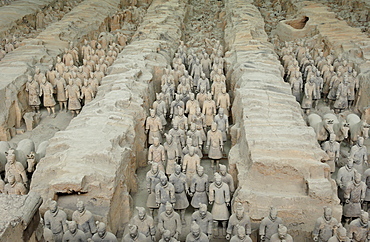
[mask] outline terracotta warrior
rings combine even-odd
[[[57,96],[57,100],[59,103],[60,110],[58,111],[63,112],[63,106],[66,111],[67,109],[67,104],[66,87],[66,83],[64,78],[62,77],[63,78],[58,77],[60,76],[58,72],[56,75],[56,78],[55,85]]]
[[[83,242],[87,241],[87,239],[84,232],[81,230],[77,228],[77,225],[75,221],[68,221],[66,222],[68,229],[63,236],[63,242]]]
[[[8,182],[3,188],[3,192],[4,194],[17,195],[25,195],[27,194],[27,190],[24,184],[16,181],[14,175],[10,174],[8,177]]]
[[[369,231],[370,227],[369,220],[369,215],[367,212],[361,211],[361,213],[360,218],[358,218],[352,221],[349,226],[348,236],[351,241],[355,242],[359,242],[368,241],[369,237]]]
[[[259,229],[259,233],[261,241],[264,241],[269,242],[271,238],[272,235],[278,232],[278,226],[283,223],[282,219],[279,217],[277,217],[277,212],[275,208],[271,207],[270,209],[269,216],[264,218],[261,223]]]
[[[308,82],[304,85],[304,94],[301,105],[302,109],[304,109],[306,114],[309,114],[311,107],[312,109],[313,99],[316,95],[316,85],[314,81],[314,77],[311,77]]]
[[[162,238],[158,241],[161,242],[178,242],[178,240],[171,236],[171,232],[168,230],[164,230],[163,235],[162,233]]]
[[[186,145],[185,140],[185,131],[181,129],[179,129],[179,126],[177,122],[173,122],[173,127],[169,130],[168,134],[172,136],[173,137],[173,141],[177,144],[178,152],[179,153],[181,157],[182,150],[185,145]]]
[[[224,113],[224,109],[220,107],[219,112],[214,118],[214,121],[217,125],[217,129],[221,131],[224,143],[225,141],[226,143],[227,137],[229,126],[228,118]]]
[[[340,154],[340,145],[336,140],[336,136],[333,132],[331,135],[330,133],[329,141],[325,141],[322,145],[322,150],[324,150],[329,157],[329,158],[326,162],[326,164],[328,164],[330,168],[330,172],[332,173],[335,171],[335,167],[338,162]]]
[[[167,113],[167,109],[165,101],[163,101],[163,94],[161,93],[157,93],[156,96],[156,101],[154,101],[153,105],[153,109],[155,110],[157,115],[158,115],[162,122],[162,126],[165,126],[167,123],[166,119]]]
[[[176,239],[178,239],[181,233],[182,226],[181,221],[179,214],[175,212],[171,203],[167,201],[165,208],[165,212],[163,212],[159,215],[158,222],[158,228],[161,234],[163,234],[165,230],[169,230],[170,231],[170,235]]]
[[[188,120],[186,116],[184,114],[184,109],[180,108],[178,110],[178,115],[173,118],[173,123],[177,123],[180,129],[185,131],[185,133],[188,129]]]
[[[196,172],[197,167],[200,165],[200,158],[196,153],[195,155],[194,147],[190,147],[189,150],[189,154],[186,154],[184,157],[182,166],[183,172],[184,174],[185,172],[187,179],[187,183],[189,187],[193,177]]]
[[[191,116],[195,115],[196,111],[199,106],[199,103],[196,99],[195,101],[195,97],[194,93],[190,93],[190,100],[188,100],[186,104],[186,108],[185,113],[189,114],[188,115],[188,123],[190,124],[190,119],[189,117],[193,117]]]
[[[345,76],[342,82],[339,84],[336,95],[336,100],[334,103],[334,108],[336,112],[337,113],[338,113],[348,108],[348,97],[350,93],[350,91],[348,83],[348,78],[349,77]]]
[[[209,190],[209,205],[213,205],[211,213],[212,213],[214,224],[214,226],[216,229],[215,235],[218,236],[219,235],[218,228],[218,223],[221,222],[222,224],[222,235],[226,237],[226,230],[227,222],[229,218],[229,212],[227,207],[230,206],[230,194],[228,185],[222,181],[222,177],[216,172],[214,178],[215,182],[210,185]]]
[[[363,209],[367,212],[370,207],[369,208],[370,198],[370,168],[368,169],[364,172],[363,180],[367,187],[366,192],[366,193],[363,205]]]
[[[334,230],[338,224],[338,220],[332,217],[332,212],[331,208],[327,207],[324,207],[324,212],[323,216],[319,217],[316,222],[315,225],[312,235],[314,241],[325,242],[326,242],[333,236],[334,232]]]
[[[336,181],[338,188],[338,197],[341,201],[342,204],[346,203],[345,202],[344,196],[344,192],[347,188],[348,184],[354,180],[355,169],[353,166],[353,158],[349,157],[346,165],[342,167],[339,169],[337,174]]]
[[[154,137],[153,140],[153,144],[149,147],[148,154],[148,163],[150,164],[154,163],[158,163],[158,166],[161,171],[164,172],[165,155],[165,151],[164,147],[160,144],[159,139],[156,137]]]
[[[179,145],[174,142],[172,135],[168,134],[165,134],[166,138],[166,141],[163,146],[165,151],[167,163],[166,161],[166,174],[169,175],[169,176],[175,172],[175,166],[178,162],[181,155],[179,153],[178,146]]]
[[[165,207],[167,202],[170,202],[174,207],[174,205],[176,201],[175,193],[175,189],[172,183],[168,183],[168,179],[165,175],[160,178],[160,183],[157,184],[155,188],[156,198],[156,204],[158,208],[159,206],[158,214],[160,214],[166,210]]]
[[[40,108],[39,107],[41,103],[39,98],[39,94],[40,90],[39,83],[32,78],[32,76],[28,75],[28,81],[26,84],[26,89],[25,89],[28,93],[29,94],[28,103],[34,111],[35,112],[39,113],[40,112]]]
[[[16,157],[15,150],[12,148],[5,152],[7,162],[5,165],[5,182],[9,182],[9,178],[11,174],[12,175],[14,176],[16,182],[24,184],[27,187],[28,178],[24,167],[21,163],[16,161]]]
[[[147,241],[147,239],[145,235],[140,232],[137,225],[129,224],[128,223],[128,227],[129,233],[125,235],[123,239],[122,238],[122,242],[143,242]]]
[[[147,172],[146,177],[147,189],[149,194],[147,199],[147,203],[146,205],[150,210],[152,218],[154,214],[154,209],[157,209],[158,207],[156,203],[156,201],[155,188],[158,183],[160,183],[160,178],[165,175],[164,174],[162,171],[160,171],[158,167],[158,163],[152,163],[152,165],[151,170]]]
[[[190,232],[187,236],[185,241],[188,242],[209,242],[209,239],[206,234],[202,232],[199,225],[194,221],[193,220],[191,227]]]
[[[151,216],[147,215],[145,208],[141,207],[136,207],[138,214],[132,218],[131,223],[137,226],[140,233],[142,233],[146,238],[147,239],[142,241],[146,242],[144,241],[150,242],[154,242],[155,240],[156,229],[155,228],[153,219]]]
[[[249,237],[251,233],[251,222],[249,216],[245,213],[243,205],[241,203],[237,203],[236,206],[235,213],[230,216],[228,225],[226,238],[228,240],[230,240],[231,236],[233,236],[238,235],[237,226],[240,226],[245,228],[245,234]]]
[[[246,236],[245,228],[242,226],[236,225],[236,228],[237,234],[232,237],[231,236],[230,242],[252,242],[251,238],[247,235]]]
[[[74,116],[78,114],[79,114],[81,107],[80,101],[81,97],[80,88],[74,83],[73,79],[69,79],[69,84],[66,88],[66,96],[68,99],[68,108]]]
[[[337,226],[337,228],[334,233],[334,235],[327,241],[330,242],[348,242],[352,241],[347,237],[347,232],[345,228],[343,227],[341,223],[340,222]]]
[[[232,196],[235,190],[234,181],[232,177],[227,171],[227,169],[225,165],[220,164],[219,167],[220,167],[219,172],[222,178],[222,181],[229,185],[229,189],[230,187],[230,192],[231,196]]]
[[[229,94],[226,91],[226,87],[223,87],[221,92],[218,96],[217,101],[217,107],[220,108],[218,109],[223,108],[225,116],[229,117],[229,113],[230,107],[231,106]]]
[[[362,175],[364,171],[364,166],[368,166],[367,160],[368,160],[367,152],[367,148],[364,144],[364,138],[362,137],[358,137],[357,144],[351,147],[350,153],[350,157],[352,157],[353,158],[354,168]]]
[[[95,94],[93,88],[87,80],[85,78],[84,83],[84,84],[81,88],[81,99],[85,100],[84,101],[84,105],[85,105],[91,102],[95,96]]]
[[[40,92],[39,97],[43,96],[43,104],[47,109],[49,115],[51,115],[51,111],[53,114],[54,117],[55,115],[55,107],[56,103],[54,98],[53,95],[54,89],[51,83],[46,81],[46,78],[44,77],[41,82],[40,87]]]
[[[201,77],[198,82],[197,88],[196,89],[196,93],[198,93],[202,90],[201,89],[205,90],[205,92],[209,92],[210,90],[210,85],[208,77],[207,79],[205,73],[203,73],[202,72]]]
[[[209,149],[208,156],[211,160],[212,158],[211,165],[212,169],[214,166],[214,162],[216,159],[217,165],[216,163],[216,167],[218,167],[219,161],[222,157],[223,147],[223,139],[221,131],[217,129],[217,124],[213,121],[211,128],[212,129],[207,132],[207,138],[206,149]]]
[[[279,224],[277,233],[273,234],[271,237],[270,242],[293,242],[293,240],[292,236],[287,233],[287,229],[283,224]]]
[[[184,109],[185,105],[183,101],[180,98],[180,94],[176,94],[175,96],[175,100],[172,101],[170,107],[170,118],[172,118],[178,115],[179,113],[179,108],[180,108]]]
[[[209,189],[209,184],[208,175],[204,173],[204,169],[202,166],[198,166],[196,174],[192,177],[190,188],[190,194],[188,194],[192,197],[191,204],[193,208],[198,209],[200,205],[198,204],[208,204],[208,196],[207,196]]]
[[[346,219],[347,224],[351,218],[356,218],[360,217],[361,213],[361,205],[365,197],[366,191],[366,184],[362,181],[361,180],[361,174],[357,172],[355,172],[354,179],[353,181],[349,183],[344,192],[344,196],[345,202],[343,208],[343,217],[347,218]]]
[[[154,139],[152,138],[156,137],[158,138],[160,143],[161,143],[162,139],[161,133],[163,130],[162,122],[161,120],[156,114],[154,109],[151,109],[150,111],[150,115],[146,120],[146,133],[149,133],[148,138],[148,142],[150,145],[154,143]]]
[[[73,212],[72,216],[72,220],[77,222],[78,228],[84,232],[86,237],[87,238],[91,238],[94,233],[96,233],[96,226],[94,218],[91,212],[85,208],[84,202],[82,201],[78,201],[76,205],[77,206],[77,210]]]
[[[216,107],[215,102],[216,101],[212,100],[212,96],[209,92],[206,100],[205,100],[203,104],[203,108],[202,113],[204,114],[205,118],[205,123],[207,126],[211,126],[215,115],[216,115]]]
[[[175,194],[176,202],[174,206],[175,211],[176,210],[180,210],[180,213],[182,224],[185,224],[185,211],[186,209],[189,205],[188,199],[187,199],[186,195],[189,191],[188,185],[186,181],[186,176],[185,174],[181,172],[181,166],[177,164],[176,164],[175,168],[175,172],[170,176],[169,181],[169,182],[173,184],[175,189]]]
[[[101,222],[100,221],[97,225],[97,233],[94,234],[92,238],[92,241],[95,242],[117,242],[117,238],[116,237],[113,233],[106,231],[106,227],[105,223]]]
[[[67,231],[67,227],[66,223],[67,217],[66,213],[62,210],[59,209],[56,201],[52,200],[49,205],[49,210],[46,211],[44,215],[44,219],[45,227],[46,227],[52,231],[53,235],[54,241],[59,242],[61,242],[63,238],[64,233]]]

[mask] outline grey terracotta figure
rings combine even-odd
[[[44,219],[45,227],[46,227],[52,231],[55,242],[61,242],[63,238],[64,233],[67,231],[67,225],[66,223],[67,217],[66,213],[62,210],[59,209],[56,201],[52,200],[49,203],[49,210],[46,211],[44,215]]]
[[[228,93],[226,91],[226,87],[223,87],[220,94],[218,95],[217,102],[217,107],[220,108],[218,109],[223,108],[225,116],[229,117],[229,112],[231,104],[230,101],[230,97]]]
[[[205,118],[205,123],[207,126],[211,126],[212,123],[215,115],[216,115],[216,105],[214,100],[212,100],[212,95],[209,93],[208,92],[207,99],[204,101],[203,106],[202,113],[204,114]]]
[[[43,96],[43,104],[47,109],[49,115],[51,115],[51,111],[53,115],[54,118],[55,114],[55,107],[56,103],[53,95],[54,89],[54,88],[50,82],[46,81],[46,79],[44,76],[41,81],[40,88],[40,92],[39,97]]]
[[[265,217],[261,222],[259,229],[260,240],[263,241],[269,242],[272,235],[276,233],[277,233],[279,224],[283,224],[283,222],[281,218],[277,216],[277,210],[273,207],[270,208],[269,216]]]
[[[209,242],[209,239],[206,234],[202,232],[199,225],[194,221],[193,221],[191,225],[190,232],[187,236],[185,241],[188,242]]]
[[[292,236],[287,233],[287,229],[283,224],[279,224],[277,233],[273,234],[271,237],[270,242],[293,242],[293,240]]]
[[[145,129],[148,134],[148,142],[150,145],[154,143],[154,137],[157,137],[161,144],[162,138],[161,133],[163,129],[162,123],[161,119],[157,116],[154,109],[151,109],[150,112],[150,116],[147,117],[146,122],[146,127]]]
[[[56,74],[55,87],[57,96],[57,100],[59,104],[59,110],[60,112],[64,110],[67,110],[67,104],[66,87],[66,82],[64,78],[62,76],[60,79],[59,74],[59,73]]]
[[[200,208],[192,214],[192,221],[195,221],[200,227],[201,231],[207,235],[210,240],[212,238],[213,228],[213,217],[211,213],[207,211],[207,204],[199,203],[198,207]]]
[[[195,97],[194,93],[190,93],[189,97],[190,97],[186,104],[186,108],[185,112],[188,116],[188,124],[190,124],[190,116],[191,118],[194,114],[195,116],[196,111],[199,106],[199,104],[198,100],[195,99]]]
[[[146,238],[146,240],[144,241],[150,242],[154,242],[155,240],[156,229],[154,225],[154,221],[152,217],[147,214],[145,208],[141,207],[135,207],[138,212],[138,214],[131,219],[131,224],[133,224],[137,226],[140,233],[144,234]]]
[[[117,238],[116,237],[113,233],[106,231],[106,227],[105,223],[101,222],[100,221],[97,225],[97,233],[94,234],[92,238],[92,241],[95,242],[117,242]]]
[[[157,209],[158,207],[156,203],[156,201],[155,188],[158,183],[160,183],[160,178],[165,175],[164,174],[163,172],[159,170],[158,165],[157,163],[153,163],[150,170],[147,172],[146,176],[147,190],[149,194],[147,200],[146,206],[150,209],[151,214],[152,218],[154,214],[154,209]]]
[[[16,157],[15,150],[12,148],[5,152],[7,162],[5,165],[5,182],[9,181],[8,176],[13,175],[15,179],[15,181],[24,184],[27,188],[28,178],[24,167],[20,162],[16,161]]]
[[[358,218],[352,221],[349,225],[348,232],[348,236],[351,241],[356,242],[361,242],[368,241],[369,237],[370,226],[369,221],[369,215],[367,212],[361,211],[361,213],[360,218]]]
[[[184,109],[185,105],[183,101],[180,99],[180,95],[178,94],[175,95],[175,100],[172,101],[170,105],[170,118],[172,118],[178,115],[178,109],[180,108]]]
[[[161,242],[178,242],[178,240],[171,236],[171,232],[168,230],[164,230],[163,235],[162,233],[162,238],[158,241]]]
[[[187,180],[188,185],[190,186],[191,181],[193,177],[196,172],[197,167],[200,165],[200,158],[196,153],[195,155],[194,147],[190,147],[189,150],[189,154],[186,154],[184,157],[182,167],[184,173],[186,174]]]
[[[353,159],[354,168],[362,175],[363,175],[364,171],[364,167],[366,167],[365,170],[367,168],[368,164],[367,162],[368,158],[367,152],[367,148],[364,144],[364,138],[362,137],[358,137],[357,142],[358,143],[351,147],[350,153],[350,157],[354,158]]]
[[[343,217],[345,217],[347,223],[348,222],[349,222],[351,218],[356,218],[360,217],[361,213],[361,207],[362,203],[365,198],[366,190],[366,184],[362,181],[361,180],[361,174],[355,171],[354,180],[348,184],[345,191],[344,192],[344,196],[345,202],[343,208]]]
[[[324,150],[329,157],[329,158],[326,162],[326,164],[328,164],[330,168],[330,172],[332,173],[335,172],[335,168],[338,163],[340,154],[340,145],[336,140],[336,136],[333,132],[329,137],[329,141],[325,141],[321,146],[323,151]]]
[[[351,242],[351,241],[347,236],[347,232],[345,228],[339,223],[336,228],[335,231],[334,235],[327,241],[329,242]]]
[[[363,180],[366,185],[366,192],[364,201],[363,205],[363,209],[367,212],[370,207],[369,208],[370,198],[370,168],[364,172]]]
[[[76,85],[72,79],[70,79],[67,87],[66,88],[66,96],[68,99],[68,110],[70,110],[73,116],[75,116],[79,114],[81,107],[81,102],[80,104],[81,96],[80,88]]]
[[[87,241],[87,239],[84,232],[81,230],[77,228],[77,225],[75,221],[66,221],[68,229],[63,236],[62,242],[83,242]]]
[[[241,226],[245,228],[245,234],[250,237],[251,231],[251,222],[249,217],[246,213],[242,204],[237,202],[235,210],[235,213],[230,216],[228,224],[227,231],[226,240],[230,240],[232,236],[237,235],[237,226]]]
[[[154,137],[153,140],[153,144],[149,147],[148,152],[148,162],[149,164],[156,163],[158,164],[158,168],[163,172],[165,172],[164,165],[165,167],[165,159],[166,161],[165,154],[165,150],[163,146],[161,145],[159,140],[158,137]]]
[[[186,141],[185,138],[186,137],[185,132],[184,130],[180,129],[178,124],[176,123],[178,122],[173,122],[173,127],[169,130],[168,134],[172,136],[173,137],[173,141],[177,144],[178,150],[178,155],[179,153],[181,157],[182,150],[183,146],[184,148],[186,144],[185,141]]]
[[[176,239],[178,239],[181,233],[182,225],[180,217],[178,213],[174,211],[172,204],[169,202],[167,202],[165,207],[165,211],[160,214],[158,220],[158,229],[162,235],[166,229],[170,231],[170,235]]]
[[[162,122],[162,126],[165,126],[167,123],[166,118],[167,114],[167,110],[165,101],[163,101],[163,94],[161,93],[157,93],[156,96],[157,100],[153,102],[153,108],[156,112],[157,116],[158,115]]]
[[[137,225],[132,224],[128,224],[128,227],[129,233],[124,236],[122,240],[122,242],[143,242],[147,241],[147,239],[145,235],[140,232]]]
[[[16,181],[14,175],[10,174],[8,177],[8,182],[3,188],[3,192],[4,194],[15,195],[25,195],[27,194],[27,190],[24,184]]]
[[[216,160],[216,167],[218,167],[219,161],[222,157],[223,147],[223,140],[222,133],[217,128],[217,124],[213,121],[211,128],[212,129],[207,132],[207,138],[206,149],[209,149],[208,156],[212,161],[211,162],[211,166],[213,169],[214,165],[214,161]]]
[[[328,207],[324,207],[324,214],[316,220],[315,226],[312,234],[313,238],[314,241],[325,242],[326,242],[334,235],[334,231],[337,225],[338,225],[338,220],[333,217],[332,216],[332,209]]]
[[[174,205],[176,201],[174,185],[172,183],[168,182],[168,178],[164,175],[160,178],[160,183],[157,184],[155,188],[156,200],[156,204],[158,208],[159,206],[158,214],[160,214],[166,210],[165,207],[167,202],[169,202],[173,205]]]
[[[228,185],[222,181],[222,177],[217,173],[215,173],[214,178],[215,182],[210,185],[209,190],[209,204],[212,205],[212,211],[211,211],[213,218],[214,222],[214,226],[216,229],[215,236],[219,236],[218,227],[218,223],[221,222],[222,226],[222,235],[226,237],[227,222],[229,218],[229,212],[227,207],[230,206],[230,194]]]
[[[225,165],[220,164],[219,167],[219,174],[221,175],[222,179],[222,181],[226,183],[229,187],[231,196],[232,196],[235,190],[234,181],[232,177],[227,171],[227,169]]]
[[[346,189],[348,185],[354,179],[355,169],[353,163],[353,158],[349,157],[347,161],[347,164],[339,169],[337,173],[336,181],[338,188],[338,197],[341,201],[342,204],[346,203],[345,202],[344,196],[344,192]]]
[[[247,235],[245,231],[245,227],[243,226],[236,225],[236,236],[235,234],[232,238],[231,236],[230,242],[252,242],[251,238]]]
[[[196,173],[193,177],[191,181],[190,190],[190,196],[192,197],[191,204],[193,208],[197,209],[199,208],[199,204],[208,204],[209,181],[208,176],[208,175],[204,173],[204,169],[202,166],[198,166],[197,169]]]
[[[182,224],[186,224],[185,217],[185,211],[189,204],[186,194],[189,192],[189,188],[186,180],[186,176],[185,174],[181,172],[181,166],[177,164],[176,164],[175,168],[175,172],[169,177],[169,182],[173,184],[175,189],[175,194],[176,202],[173,209],[181,211],[180,212],[180,213]]]
[[[39,113],[40,111],[40,106],[41,102],[40,101],[39,94],[40,90],[39,83],[32,78],[32,76],[28,75],[28,81],[26,84],[26,89],[25,89],[28,93],[28,103],[34,111],[35,112]]]
[[[179,155],[178,144],[175,143],[171,134],[165,134],[166,138],[166,141],[163,146],[165,151],[166,159],[166,174],[169,176],[175,172],[175,166],[178,162],[181,155],[180,153]]]
[[[89,210],[87,210],[83,201],[78,201],[76,205],[77,205],[77,210],[73,212],[72,216],[72,220],[77,222],[78,228],[78,229],[82,230],[85,234],[86,238],[91,238],[94,233],[96,233],[96,227],[95,220],[92,214]]]
[[[229,125],[228,118],[224,113],[224,109],[222,108],[220,108],[218,114],[214,117],[214,121],[217,125],[217,129],[221,131],[223,140],[225,143],[227,139],[227,135],[229,132]]]

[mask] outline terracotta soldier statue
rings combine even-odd
[[[116,237],[113,233],[106,231],[106,227],[105,223],[101,222],[100,221],[97,225],[97,233],[94,234],[92,238],[92,241],[95,242],[117,242],[117,238]]]
[[[336,113],[338,113],[348,108],[348,97],[350,92],[348,82],[348,78],[349,77],[345,76],[342,83],[339,84],[336,95],[336,100],[334,104],[334,108]]]
[[[135,241],[139,242],[143,242],[147,241],[147,239],[145,235],[140,232],[137,225],[129,224],[128,225],[129,233],[125,235],[123,239],[122,238],[122,242],[135,242]]]
[[[211,213],[207,211],[207,205],[205,204],[199,203],[199,210],[195,211],[192,215],[192,221],[194,221],[199,225],[202,232],[207,235],[210,240],[212,238],[213,226],[213,217]]]
[[[211,160],[212,158],[211,165],[212,169],[214,166],[214,162],[216,159],[216,167],[218,167],[219,161],[222,157],[223,147],[223,139],[221,131],[217,129],[217,124],[213,121],[211,128],[212,129],[207,132],[207,138],[206,149],[209,149],[208,156]]]
[[[185,174],[181,172],[181,166],[177,164],[176,164],[175,168],[175,172],[170,176],[169,181],[169,182],[173,184],[175,189],[175,194],[176,202],[174,206],[175,211],[176,210],[180,210],[180,213],[182,224],[185,224],[185,211],[186,209],[189,205],[188,199],[187,199],[186,195],[189,191],[188,185],[186,181],[186,176]]]
[[[353,158],[349,157],[346,165],[342,167],[339,169],[337,174],[336,181],[338,188],[338,197],[341,201],[342,204],[346,203],[345,202],[344,196],[344,192],[346,189],[348,185],[354,178],[355,169],[353,166]]]
[[[216,101],[212,100],[212,96],[209,92],[207,98],[204,102],[203,105],[202,113],[204,114],[205,118],[205,123],[207,126],[211,126],[212,123],[215,115],[216,115],[216,107],[215,102]]]
[[[172,101],[170,107],[170,118],[177,116],[179,114],[178,109],[180,108],[184,109],[185,108],[185,104],[184,103],[180,98],[180,94],[176,94],[175,96],[175,100]]]
[[[306,114],[308,115],[312,107],[313,101],[313,99],[316,95],[316,85],[314,81],[314,77],[311,77],[308,82],[304,85],[304,94],[301,105],[302,109],[304,109]]]
[[[28,75],[28,81],[26,84],[26,90],[28,93],[29,94],[28,103],[34,111],[35,112],[39,113],[40,112],[40,108],[39,107],[41,103],[39,98],[39,94],[40,90],[39,83],[32,78],[32,76]]]
[[[181,220],[179,214],[175,212],[171,203],[167,201],[165,208],[165,212],[163,212],[159,215],[158,222],[158,228],[161,234],[163,234],[165,230],[169,230],[170,231],[170,235],[176,239],[178,239],[181,233],[182,226],[181,224]]]
[[[364,166],[365,164],[367,168],[368,163],[367,162],[368,158],[367,153],[367,149],[365,145],[364,144],[364,138],[362,137],[358,137],[357,144],[351,147],[350,153],[350,157],[354,158],[353,159],[354,168],[362,175],[364,171]]]
[[[329,141],[324,141],[326,142],[322,143],[322,149],[326,152],[329,157],[329,158],[326,162],[326,164],[328,164],[330,168],[331,173],[333,173],[335,171],[335,167],[338,162],[340,154],[340,145],[336,140],[336,135],[333,133],[331,133],[329,139]]]
[[[155,230],[155,228],[153,218],[146,214],[146,212],[145,208],[141,207],[136,207],[137,211],[138,209],[138,214],[132,218],[131,223],[137,226],[140,233],[142,233],[146,238],[147,239],[142,241],[153,242],[155,241],[156,228]]]
[[[91,47],[88,43],[88,42],[85,38],[84,43],[85,44],[81,47],[82,57],[83,59],[87,59],[87,56],[91,55],[92,48]]]
[[[293,240],[292,236],[287,233],[287,229],[283,224],[279,224],[278,226],[277,233],[273,234],[271,237],[270,242],[293,242]]]
[[[150,132],[149,133],[148,138],[148,142],[150,145],[154,143],[154,139],[152,138],[157,137],[157,139],[158,137],[160,144],[162,140],[161,133],[163,130],[162,122],[161,120],[156,114],[154,109],[151,109],[150,111],[150,115],[146,120],[146,133]]]
[[[147,172],[146,177],[147,188],[149,195],[147,199],[147,203],[146,206],[150,209],[151,215],[151,217],[154,217],[154,209],[157,209],[158,207],[156,203],[156,199],[155,188],[158,183],[160,183],[160,178],[165,175],[164,174],[163,172],[159,170],[158,165],[158,163],[152,163],[152,165],[151,170]]]
[[[303,88],[303,81],[299,71],[298,70],[290,80],[291,84],[291,89],[293,96],[295,96],[297,102],[300,102],[301,100],[301,95]]]
[[[175,143],[171,134],[165,134],[166,138],[166,142],[163,144],[166,156],[167,163],[166,161],[166,174],[170,176],[172,174],[175,172],[175,163],[176,165],[178,161],[180,156],[178,148],[178,144]]]
[[[220,167],[219,171],[220,170],[219,174],[221,175],[222,179],[222,181],[229,185],[230,191],[231,196],[232,196],[235,190],[234,181],[231,175],[228,173],[225,165],[220,164],[219,167]]]
[[[204,173],[204,169],[202,166],[198,166],[197,169],[196,174],[194,174],[191,181],[190,190],[190,196],[192,197],[191,204],[193,208],[198,209],[200,205],[198,204],[208,204],[208,199],[207,195],[209,190],[209,184],[208,175]]]
[[[368,169],[364,172],[364,175],[363,180],[367,187],[366,189],[366,193],[363,205],[363,209],[367,212],[370,207],[369,208],[370,198],[370,168]]]
[[[193,220],[191,227],[190,232],[187,236],[185,241],[188,242],[209,242],[209,239],[206,234],[202,232],[199,225],[194,221]]]
[[[230,216],[228,225],[226,238],[228,240],[230,240],[231,236],[237,235],[237,226],[241,226],[245,228],[245,234],[249,237],[251,233],[251,222],[249,216],[245,213],[243,205],[241,203],[237,203],[236,206],[235,213]]]
[[[40,86],[40,92],[39,97],[43,96],[43,104],[47,109],[49,115],[51,115],[51,110],[53,114],[53,117],[55,117],[55,107],[56,103],[54,98],[53,95],[54,89],[50,82],[47,82],[45,77],[43,77]]]
[[[69,84],[66,88],[66,96],[68,99],[68,108],[74,116],[78,114],[79,114],[81,107],[80,101],[81,97],[80,88],[74,83],[73,79],[71,79],[69,80]]]
[[[199,92],[196,97],[196,99],[199,103],[200,108],[203,110],[203,107],[204,103],[208,96],[208,91],[202,86],[200,86]]]
[[[196,93],[198,93],[202,90],[201,89],[205,90],[205,92],[209,92],[210,90],[210,86],[209,79],[207,78],[205,73],[203,73],[202,72],[201,77],[198,81],[198,85],[196,89]]]
[[[179,126],[177,122],[173,122],[173,126],[172,129],[169,130],[168,134],[172,136],[174,141],[176,145],[177,143],[178,153],[181,157],[182,149],[186,144],[185,143],[185,131],[179,128]]]
[[[220,107],[219,112],[214,118],[214,121],[217,125],[217,129],[221,131],[224,143],[227,139],[227,137],[229,126],[228,118],[224,113],[224,109]]]
[[[278,232],[278,228],[279,224],[283,224],[283,222],[281,218],[279,217],[277,217],[277,212],[275,208],[271,207],[270,209],[269,216],[264,218],[261,223],[259,229],[259,233],[261,241],[264,241],[269,242],[271,238],[272,235]]]
[[[193,66],[191,74],[193,77],[193,88],[197,88],[199,79],[200,79],[202,72],[203,74],[202,66],[199,60],[200,59],[196,59],[196,61],[194,65]]]
[[[189,154],[185,155],[183,161],[182,167],[183,171],[184,174],[185,172],[187,179],[187,183],[189,187],[193,177],[196,172],[197,167],[200,165],[200,158],[194,151],[194,147],[190,147],[189,150]]]
[[[233,236],[230,240],[230,242],[252,242],[251,238],[247,235],[245,231],[245,227],[244,226],[236,225],[236,235]]]
[[[59,74],[59,73],[56,74],[55,85],[57,96],[57,101],[59,102],[60,110],[59,109],[60,113],[63,109],[63,106],[66,111],[67,109],[67,104],[66,87],[66,83],[64,78],[62,76],[60,79]]]
[[[190,147],[194,149],[194,153],[199,156],[200,160],[203,156],[201,149],[197,146],[193,144],[197,142],[193,142],[193,139],[189,137],[186,140],[186,145],[182,150],[182,160],[185,156],[185,155],[189,154]]]
[[[61,242],[63,238],[64,233],[67,231],[67,227],[66,223],[67,217],[66,213],[62,210],[59,209],[56,201],[52,200],[51,200],[49,204],[49,210],[46,211],[44,215],[44,219],[45,227],[46,227],[52,231],[53,235],[54,241],[59,242]]]
[[[4,194],[17,195],[25,195],[27,194],[27,190],[24,184],[16,181],[14,175],[10,174],[8,177],[8,182],[4,187],[3,186]]]
[[[57,72],[61,75],[64,73],[65,65],[62,61],[61,63],[61,58],[58,56],[56,61],[55,68]]]
[[[173,122],[177,123],[180,129],[184,130],[186,132],[188,129],[188,120],[186,116],[184,114],[184,110],[181,108],[179,108],[178,111],[178,115],[173,118]]]
[[[212,213],[214,224],[215,229],[216,227],[216,231],[215,235],[217,236],[219,235],[218,228],[218,223],[221,222],[222,224],[222,235],[226,237],[226,230],[227,222],[229,218],[229,212],[227,207],[230,206],[230,194],[228,185],[226,183],[222,182],[222,177],[217,173],[215,173],[214,180],[215,178],[215,182],[210,185],[209,190],[209,205],[213,205],[211,214]]]
[[[162,122],[162,126],[165,126],[167,124],[166,120],[167,110],[165,101],[161,100],[164,98],[162,98],[163,94],[161,93],[157,93],[156,96],[157,99],[156,100],[153,104],[153,108],[156,112],[157,116],[158,115]]]
[[[149,147],[148,154],[148,163],[150,164],[154,163],[158,163],[158,166],[161,171],[164,172],[165,155],[165,151],[164,147],[160,144],[158,137],[154,137],[153,140],[153,144]]]
[[[53,65],[49,65],[49,68],[47,72],[46,71],[46,75],[47,81],[49,81],[54,87],[55,85],[56,73],[59,73],[55,71]]]
[[[332,216],[332,212],[331,208],[327,207],[324,207],[324,212],[323,216],[319,217],[316,222],[315,225],[313,232],[313,240],[316,241],[323,242],[327,242],[334,234],[334,230],[338,223],[337,219],[333,218]]]
[[[14,176],[16,182],[24,184],[27,188],[28,179],[24,166],[19,162],[16,161],[16,157],[15,150],[12,148],[5,152],[7,162],[5,165],[5,182],[9,182],[9,176],[12,175]]]
[[[223,108],[225,116],[229,117],[229,110],[231,105],[230,103],[230,99],[229,95],[226,91],[226,87],[223,87],[221,92],[218,96],[217,101],[217,107],[220,108],[218,109]]]
[[[349,183],[344,192],[344,195],[345,203],[343,207],[343,217],[345,217],[347,224],[351,219],[352,218],[356,218],[360,217],[361,213],[361,205],[365,197],[366,191],[366,184],[362,181],[361,180],[361,174],[357,172],[355,172],[354,179],[353,181]]]
[[[343,227],[341,223],[340,222],[335,230],[335,231],[334,235],[327,241],[330,242],[348,242],[352,241],[347,237],[347,232],[345,228]]]
[[[84,99],[84,105],[85,105],[91,102],[95,96],[93,89],[89,82],[85,79],[84,81],[84,85],[81,88],[81,99]]]
[[[196,111],[199,106],[199,103],[196,99],[195,101],[195,97],[194,93],[190,93],[190,99],[186,104],[186,108],[185,113],[189,114],[188,115],[188,123],[190,124],[190,119],[189,117],[193,117],[191,116],[195,115]]]
[[[370,224],[369,223],[369,215],[367,212],[361,211],[361,213],[360,218],[358,218],[352,221],[349,226],[348,236],[351,241],[358,242],[368,241],[369,237]]]
[[[68,229],[63,236],[63,242],[83,242],[87,241],[87,239],[84,232],[81,230],[77,228],[77,225],[75,221],[68,221],[66,222]]]
[[[166,210],[165,207],[167,202],[169,202],[173,205],[175,204],[176,200],[175,193],[175,189],[173,184],[168,182],[168,178],[164,175],[160,178],[160,183],[157,184],[155,188],[156,198],[156,204],[158,208],[159,206],[158,214],[160,214]]]
[[[96,226],[94,218],[91,212],[85,208],[84,202],[82,201],[78,201],[76,205],[77,205],[77,210],[73,212],[72,216],[72,220],[77,222],[78,228],[84,232],[86,237],[87,238],[91,238],[94,233],[96,233]]]
[[[163,232],[161,240],[158,241],[160,242],[178,242],[178,240],[171,236],[171,232],[168,230],[164,230],[164,232]]]

